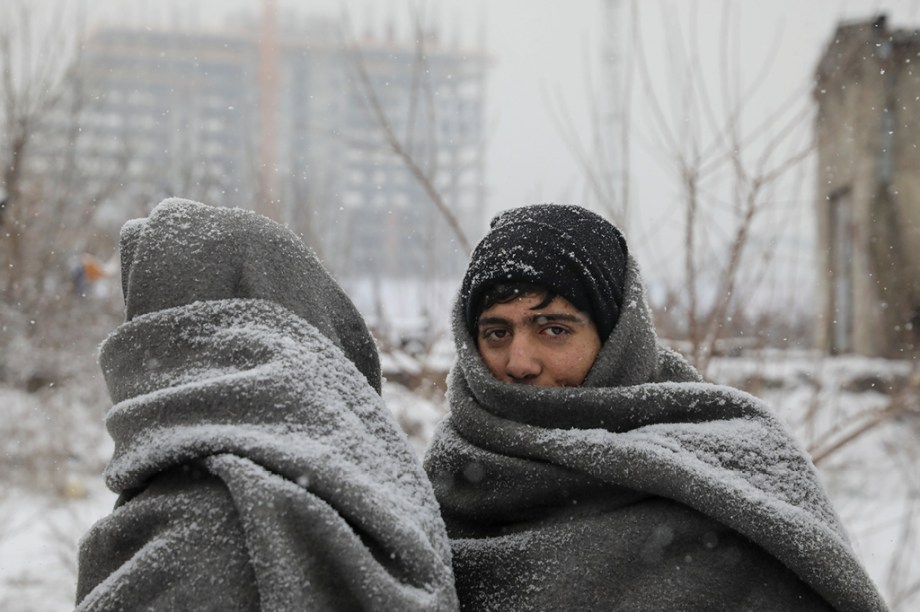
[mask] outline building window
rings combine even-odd
[[[833,319],[830,347],[831,354],[840,354],[852,351],[853,345],[854,292],[853,287],[853,256],[854,252],[852,202],[850,189],[841,189],[829,196],[830,233],[831,293],[831,315]]]

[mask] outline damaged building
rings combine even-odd
[[[817,67],[814,94],[816,104],[817,189],[816,194],[821,306],[818,339],[822,348],[833,354],[851,353],[875,357],[904,358],[920,352],[920,122],[920,31],[890,30],[884,16],[868,21],[839,25]]]

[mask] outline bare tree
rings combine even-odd
[[[652,75],[641,33],[642,18],[638,2],[632,2],[631,31],[635,33],[629,67],[636,72],[640,87],[638,104],[649,111],[645,130],[634,124],[633,133],[673,177],[681,200],[674,208],[681,210],[683,281],[669,293],[680,298],[674,309],[682,314],[690,359],[704,375],[725,331],[729,314],[744,314],[746,304],[738,291],[751,292],[773,256],[769,247],[778,230],[762,223],[765,217],[782,206],[781,191],[791,189],[787,180],[794,171],[800,172],[813,150],[808,128],[811,111],[805,85],[775,107],[753,119],[752,103],[763,91],[779,37],[750,81],[745,83],[740,66],[732,3],[723,1],[721,18],[718,87],[711,87],[701,61],[698,18],[700,10],[696,3],[691,6],[686,27],[663,8],[660,17],[666,33],[668,68],[664,74]]]
[[[80,127],[88,99],[81,69],[80,45],[86,13],[81,3],[58,0],[39,4],[20,0],[0,5],[0,159],[5,203],[0,221],[0,312],[5,322],[0,334],[0,380],[33,388],[41,381],[53,381],[68,369],[58,348],[80,346],[91,365],[93,347],[117,314],[116,300],[80,300],[71,275],[81,254],[97,254],[108,260],[115,238],[94,228],[96,205],[116,190],[129,154],[127,150],[100,171],[89,172],[93,164],[99,165],[82,145],[90,145]]]
[[[404,194],[409,198],[402,213],[414,219],[419,232],[411,234],[390,231],[379,249],[389,252],[410,248],[421,255],[419,269],[413,273],[420,285],[406,288],[416,293],[417,324],[425,329],[396,329],[382,297],[387,288],[376,276],[388,273],[366,265],[364,274],[370,276],[375,324],[382,351],[397,354],[400,361],[414,361],[418,368],[402,382],[416,390],[442,388],[446,374],[432,352],[444,333],[442,317],[431,317],[431,309],[446,306],[445,279],[460,272],[458,266],[472,251],[471,231],[478,230],[478,214],[485,195],[480,181],[486,144],[477,125],[461,130],[459,126],[470,120],[471,99],[481,101],[486,56],[468,50],[460,61],[461,51],[444,46],[420,3],[408,8],[408,35],[412,47],[398,42],[392,23],[381,39],[355,35],[348,14],[342,16],[342,42],[355,95],[361,101],[368,129],[351,133],[345,146],[364,153],[376,168],[385,168],[389,176],[405,175]]]
[[[22,298],[24,276],[25,248],[29,224],[36,212],[30,209],[34,203],[34,196],[28,192],[25,182],[26,166],[33,140],[41,124],[62,99],[67,79],[67,63],[60,60],[73,54],[73,37],[66,27],[64,2],[56,2],[44,23],[37,20],[35,6],[21,0],[15,0],[0,7],[0,101],[2,108],[0,139],[0,158],[5,199],[0,225],[3,231],[4,281],[4,296],[7,303],[14,303]]]
[[[445,169],[441,157],[443,153],[438,143],[437,114],[426,42],[429,35],[426,28],[424,14],[421,8],[414,7],[411,17],[415,47],[404,134],[399,134],[396,121],[388,114],[377,86],[369,74],[366,60],[361,49],[352,36],[345,36],[345,45],[353,63],[360,87],[367,101],[368,109],[383,139],[385,145],[404,165],[448,226],[464,252],[468,254],[472,251],[472,244],[456,212],[445,195],[469,166],[480,161],[475,160],[448,168],[451,173],[445,181],[442,176]],[[346,32],[348,28],[348,21],[346,16]]]
[[[764,56],[764,63],[749,83],[743,83],[732,27],[733,10],[730,2],[723,2],[720,38],[721,43],[718,87],[711,87],[701,60],[697,3],[691,4],[688,24],[683,25],[663,3],[656,20],[665,31],[667,69],[653,74],[641,28],[643,21],[638,2],[632,1],[626,26],[619,24],[625,43],[623,53],[609,51],[602,70],[617,70],[617,92],[595,87],[588,72],[589,137],[582,138],[559,94],[549,101],[556,125],[582,172],[588,192],[614,222],[627,230],[630,210],[635,209],[629,176],[633,146],[643,146],[672,178],[678,195],[666,222],[682,225],[681,258],[683,262],[682,281],[668,285],[655,307],[672,340],[686,339],[688,356],[704,376],[727,328],[740,329],[737,323],[758,318],[738,296],[739,285],[750,292],[768,272],[773,252],[758,245],[768,244],[770,227],[763,227],[762,219],[782,206],[778,196],[781,188],[791,189],[785,181],[796,171],[800,187],[803,165],[813,151],[807,128],[811,112],[805,86],[755,121],[751,106],[764,87],[779,38]],[[597,108],[605,96],[620,96],[612,110]],[[642,118],[631,111],[633,107],[646,109]],[[624,20],[624,15],[614,12],[606,18]],[[606,134],[615,125],[619,134]]]

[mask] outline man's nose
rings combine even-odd
[[[506,365],[506,374],[511,378],[513,382],[529,382],[538,377],[542,371],[542,367],[540,361],[531,341],[524,335],[516,335],[512,341],[510,349],[509,359]]]

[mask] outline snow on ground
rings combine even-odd
[[[88,484],[85,497],[73,499],[22,488],[6,489],[0,507],[0,609],[11,612],[49,612],[73,609],[75,593],[78,539],[97,520],[108,513],[114,505],[115,497],[98,479]]]
[[[822,454],[864,422],[859,415],[880,413],[891,417],[818,460],[822,476],[839,513],[852,536],[856,550],[895,611],[920,610],[920,478],[915,467],[920,464],[920,405],[899,413],[892,410],[913,380],[913,401],[917,403],[918,371],[905,362],[849,358],[826,359],[812,353],[762,353],[758,356],[716,360],[709,374],[710,379],[740,387],[765,398],[784,418],[807,449]],[[102,486],[100,457],[112,452],[101,425],[101,409],[97,402],[98,392],[65,388],[29,393],[0,389],[0,403],[6,415],[0,423],[0,453],[2,489],[0,496],[0,611],[42,612],[73,609],[77,540],[94,521],[108,513],[116,498]],[[384,386],[384,398],[416,450],[421,454],[445,408],[442,392],[431,382],[412,392],[392,377]],[[29,450],[42,457],[29,459]],[[402,356],[386,363],[400,363]]]

